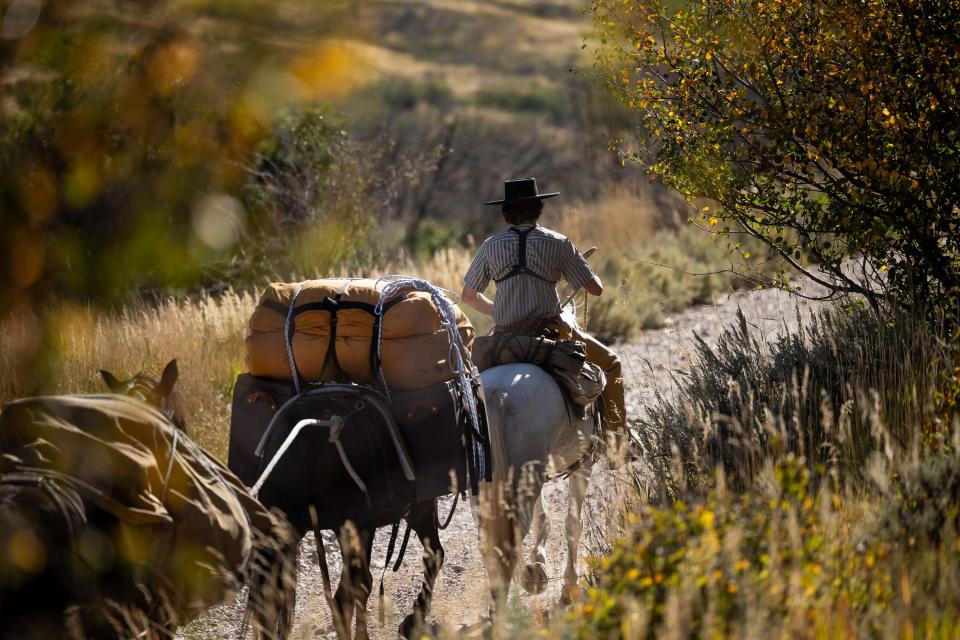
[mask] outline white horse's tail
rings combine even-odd
[[[509,456],[505,434],[505,430],[507,422],[503,394],[495,391],[491,394],[487,393],[489,389],[484,389],[484,398],[490,444],[492,466],[493,470],[492,477],[494,484],[501,484],[508,480],[510,465]]]
[[[485,402],[493,472],[492,482],[480,484],[479,508],[480,542],[493,593],[502,592],[504,587],[509,585],[512,572],[521,551],[517,518],[517,497],[515,493],[505,433],[507,425],[506,413],[502,394],[495,391],[485,397]]]

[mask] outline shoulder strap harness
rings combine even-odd
[[[537,227],[533,226],[522,230],[515,226],[511,226],[510,230],[517,234],[519,243],[518,250],[518,263],[512,267],[508,273],[495,281],[498,284],[508,279],[518,275],[529,275],[555,285],[557,281],[549,279],[535,272],[527,266],[526,252],[527,242],[527,237],[532,230]]]

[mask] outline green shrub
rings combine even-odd
[[[423,218],[417,225],[415,233],[411,234],[412,250],[415,257],[422,258],[429,258],[442,250],[456,247],[460,245],[460,234],[456,228],[435,218]]]
[[[955,536],[960,527],[960,460],[954,454],[934,456],[924,459],[923,463],[912,467],[908,473],[894,478],[892,494],[886,502],[883,525],[891,538],[900,540],[911,547],[925,541],[940,543],[946,537]]]
[[[446,82],[438,78],[416,81],[392,77],[384,79],[366,90],[367,94],[380,100],[393,111],[398,111],[415,109],[419,104],[426,104],[443,109],[449,109],[453,104],[455,99],[451,90]]]
[[[482,89],[475,94],[475,101],[478,105],[510,111],[532,112],[544,114],[556,124],[570,124],[576,116],[575,106],[571,92],[563,88],[555,89],[540,87],[522,89],[494,88]]]
[[[815,256],[831,278],[823,281],[834,293],[857,292],[876,306],[894,300],[904,306],[957,305],[960,294],[960,234],[957,229],[958,173],[957,141],[960,137],[960,118],[955,110],[960,61],[959,8],[954,2],[921,3],[912,9],[898,3],[847,1],[780,4],[739,0],[708,2],[663,0],[597,0],[591,4],[599,44],[594,50],[597,71],[605,86],[636,114],[633,134],[619,144],[626,159],[688,198],[708,198],[718,204],[709,215],[718,227],[760,238],[787,258],[805,251]]]

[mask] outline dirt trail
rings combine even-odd
[[[711,305],[692,308],[670,316],[664,329],[645,331],[634,340],[619,347],[627,383],[627,411],[635,416],[658,389],[669,393],[669,371],[689,369],[694,332],[710,343],[735,320],[738,307],[742,309],[751,327],[767,339],[796,324],[797,310],[804,314],[815,305],[775,290],[737,292]],[[437,582],[431,620],[454,628],[479,621],[488,611],[488,590],[486,574],[479,551],[477,533],[469,507],[460,504],[448,529],[440,533],[446,560]],[[382,627],[377,623],[378,605],[376,594],[383,565],[389,529],[382,529],[377,533],[373,561],[375,584],[368,611],[372,638],[395,638],[397,626],[411,609],[420,587],[422,548],[412,536],[403,566],[398,573],[387,572],[384,584],[386,596],[385,623]],[[324,600],[313,539],[310,535],[303,541],[299,568],[296,621],[293,637],[298,639],[335,638],[330,613]],[[541,596],[529,596],[516,586],[513,591],[521,603],[533,611],[545,613],[558,602],[566,551],[562,525],[567,506],[567,488],[565,480],[554,480],[543,489],[551,530],[546,552],[550,587]],[[605,506],[615,502],[615,495],[629,486],[626,474],[605,469],[595,465],[583,516],[584,532],[578,555],[580,559],[603,546],[606,519]],[[234,603],[216,608],[183,631],[182,638],[235,637],[240,610]],[[331,533],[325,535],[325,545],[334,581],[339,577],[339,551]],[[441,501],[441,518],[450,508],[449,498]],[[805,293],[815,293],[810,286]]]

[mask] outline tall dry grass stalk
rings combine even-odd
[[[602,254],[629,254],[641,248],[663,224],[664,213],[648,191],[619,187],[614,187],[601,199],[588,204],[580,203],[569,206],[562,210],[555,220],[544,220],[546,226],[555,228],[565,234],[582,250],[596,245]]]

